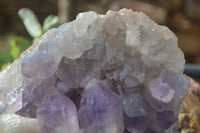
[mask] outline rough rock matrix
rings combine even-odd
[[[99,15],[94,12],[79,13],[75,21],[64,24],[56,29],[51,29],[46,33],[26,51],[10,66],[0,73],[0,128],[0,132],[7,133],[39,133],[115,133],[173,133],[173,125],[177,120],[180,105],[187,94],[189,86],[189,80],[183,75],[184,63],[184,55],[177,45],[177,38],[167,27],[158,25],[141,12],[134,12],[131,10],[123,9],[118,12],[108,11],[106,15]],[[7,124],[9,120],[12,121],[12,125]]]
[[[190,78],[190,86],[188,94],[183,103],[181,107],[181,110],[179,114],[179,129],[180,133],[199,133],[200,131],[200,97],[200,84],[194,80]]]

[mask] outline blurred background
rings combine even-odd
[[[104,14],[110,9],[116,11],[117,11],[121,8],[129,8],[135,11],[141,11],[149,15],[151,19],[162,25],[166,25],[168,27],[177,35],[178,39],[178,43],[181,48],[184,52],[187,63],[191,63],[200,64],[200,0],[31,0],[0,0],[0,66],[4,68],[19,56],[20,52],[26,49],[35,39],[39,37],[47,30],[53,27],[56,27],[65,22],[68,22],[74,19],[78,13],[91,10]],[[32,15],[33,17],[29,19],[32,20],[31,24],[24,24],[23,21],[25,22],[27,17],[29,17]],[[33,11],[30,11],[24,10],[19,13],[17,12],[22,8],[27,8]],[[35,31],[38,27],[43,29],[39,31]],[[40,32],[36,35],[30,32]],[[33,27],[34,22],[36,26]],[[32,28],[36,27],[36,29]]]

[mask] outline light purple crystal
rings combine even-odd
[[[161,74],[157,76],[157,73],[152,74],[154,75],[149,74],[149,77],[146,78],[145,85],[145,89],[146,99],[155,110],[160,111],[168,110],[175,111],[179,108],[180,103],[183,101],[184,97],[182,97],[186,95],[188,89],[189,81],[187,78],[180,74],[177,74],[164,69],[159,73]]]
[[[99,82],[94,80],[91,80],[85,90],[83,92],[81,96],[80,105],[78,113],[80,125],[80,127],[85,129],[88,130],[103,130],[99,133],[112,133],[116,132],[117,133],[121,133],[124,131],[123,116],[123,107],[119,96],[114,92],[110,89]]]
[[[57,79],[55,78],[57,77],[53,76],[49,78],[44,80],[42,83],[37,83],[40,85],[34,84],[30,84],[32,83],[27,82],[27,84],[24,84],[23,88],[24,87],[28,88],[24,91],[23,90],[22,103],[23,101],[22,109],[16,113],[26,117],[36,118],[36,111],[38,106],[43,99],[47,91],[52,88],[55,84]]]
[[[53,88],[48,91],[43,100],[39,106],[37,110],[37,117],[39,124],[41,133],[76,133],[79,129],[79,127],[77,115],[77,111],[75,106],[73,102],[68,98],[59,92],[57,89]]]
[[[152,102],[152,106],[158,110],[162,110],[171,102],[174,97],[175,92],[172,88],[167,82],[168,81],[164,81],[159,78],[155,79],[149,82],[148,87],[146,90],[147,95],[148,99],[148,101],[149,99],[151,104]]]

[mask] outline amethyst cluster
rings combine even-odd
[[[88,133],[93,133],[97,132],[102,133],[110,133],[122,132],[124,131],[123,116],[123,106],[119,96],[110,89],[105,86],[96,80],[91,80],[83,91],[77,104],[78,112],[76,107],[73,101],[66,96],[57,89],[53,88],[48,91],[45,96],[42,103],[39,106],[36,113],[40,128],[41,133],[77,133],[81,132]],[[72,95],[72,99],[74,100],[75,96]]]
[[[143,133],[173,133],[179,111],[180,106],[188,92],[189,84],[189,80],[183,75],[184,63],[184,55],[177,45],[177,38],[167,27],[158,25],[141,12],[134,12],[131,10],[123,9],[118,12],[108,11],[106,15],[99,15],[94,12],[79,13],[75,21],[65,24],[56,29],[51,29],[46,33],[26,51],[9,67],[0,73],[0,109],[0,124],[1,130],[7,133],[14,133],[12,128],[17,128],[16,133],[40,133]],[[5,127],[7,118],[18,118],[20,121],[13,120],[15,127],[9,126]],[[27,123],[22,127],[19,122]],[[32,121],[37,126],[31,126]]]

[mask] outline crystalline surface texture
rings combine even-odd
[[[123,132],[124,128],[123,119],[123,106],[119,96],[114,92],[110,89],[100,83],[97,82],[93,80],[89,82],[88,86],[83,92],[81,96],[79,111],[78,113],[79,117],[80,126],[86,130],[91,133],[96,130],[99,130],[99,133],[108,133],[112,132],[119,133]]]
[[[68,98],[59,92],[57,89],[53,88],[48,91],[45,96],[42,103],[39,106],[37,110],[37,118],[39,122],[40,128],[40,132],[43,133],[75,133],[78,131],[79,127],[77,115],[77,111],[75,106],[73,102]]]
[[[93,12],[89,12],[81,13],[77,16],[75,21],[61,25],[59,28],[50,30],[46,33],[26,51],[9,67],[0,73],[0,114],[15,113],[19,115],[37,119],[39,123],[49,127],[40,126],[40,129],[49,129],[56,127],[55,133],[61,133],[69,128],[70,131],[81,133],[109,133],[123,133],[123,131],[134,133],[145,133],[152,132],[156,133],[165,132],[170,132],[169,128],[176,122],[179,107],[183,100],[187,94],[189,86],[189,80],[183,75],[183,71],[185,62],[183,53],[179,48],[177,44],[177,38],[167,27],[158,25],[143,13],[125,9],[123,9],[118,12],[109,11],[104,15],[100,15]],[[68,113],[78,118],[79,125],[68,122],[71,117]],[[53,87],[57,88],[58,90],[49,94],[49,90]],[[54,118],[58,120],[58,125],[52,123]],[[46,113],[44,108],[50,108]],[[49,106],[56,106],[55,110]],[[78,115],[71,113],[78,112]],[[50,98],[55,96],[54,100]],[[66,121],[63,123],[63,117]],[[60,102],[57,105],[56,101]],[[71,107],[65,106],[66,104]],[[65,113],[59,113],[60,111]]]

